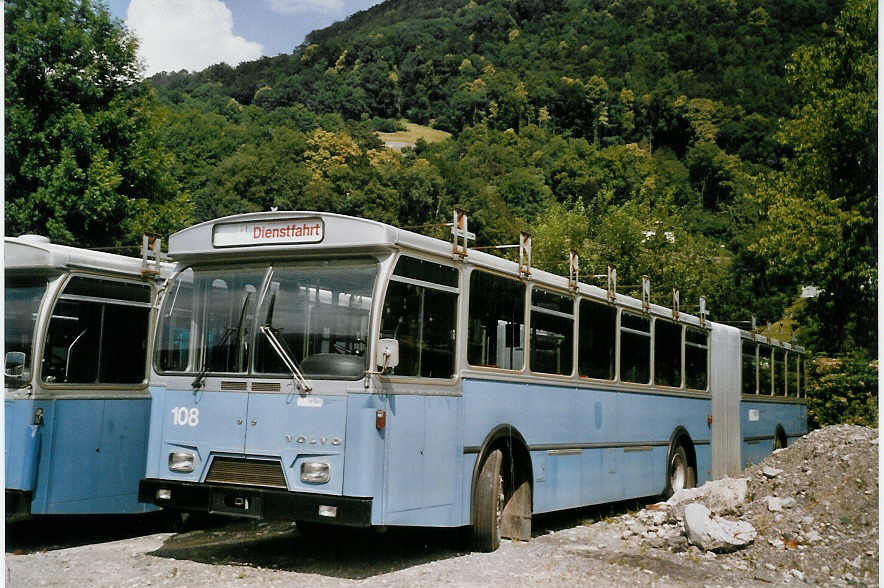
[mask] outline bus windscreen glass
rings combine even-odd
[[[45,279],[20,279],[7,275],[5,285],[5,357],[14,359],[22,357],[16,354],[24,354],[24,362],[13,361],[14,365],[6,365],[6,386],[22,385],[30,380],[32,357],[32,349],[37,312],[40,302],[46,291],[47,283]]]
[[[277,374],[289,374],[285,363],[261,331],[261,327],[269,327],[305,376],[339,378],[361,377],[367,368],[365,360],[371,303],[377,268],[373,260],[312,262],[274,266],[252,266],[241,268],[194,267],[182,272],[168,285],[158,328],[158,368],[162,371]]]

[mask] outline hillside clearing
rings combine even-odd
[[[408,122],[406,125],[407,129],[404,131],[388,132],[390,133],[379,132],[378,135],[388,148],[400,150],[406,147],[414,147],[418,139],[423,139],[429,143],[440,142],[452,136],[450,133],[429,127]]]

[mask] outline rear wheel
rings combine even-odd
[[[787,447],[787,441],[784,433],[781,428],[776,431],[773,449],[775,450],[779,449],[783,449]]]
[[[666,497],[669,497],[679,490],[695,487],[696,479],[695,472],[688,459],[686,450],[682,444],[677,444],[670,452],[667,470],[667,484],[665,493]]]
[[[502,455],[501,450],[497,449],[488,454],[482,466],[478,477],[474,495],[474,518],[472,528],[473,547],[478,551],[491,552],[499,548],[501,535],[500,531],[504,500],[503,481],[501,473]]]

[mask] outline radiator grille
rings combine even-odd
[[[281,384],[278,382],[252,382],[251,387],[252,391],[261,392],[279,392],[281,389]]]
[[[205,481],[209,482],[278,488],[286,489],[286,484],[281,465],[278,461],[270,461],[247,459],[241,459],[225,457],[215,457]]]
[[[222,381],[219,388],[223,391],[246,391],[246,381]]]

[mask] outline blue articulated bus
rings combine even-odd
[[[170,509],[365,527],[390,525],[470,527],[476,549],[494,550],[502,537],[530,540],[532,514],[671,492],[739,471],[743,462],[743,411],[759,411],[757,438],[774,436],[779,425],[791,436],[804,432],[804,400],[787,396],[745,400],[741,393],[741,341],[748,333],[698,317],[553,274],[467,247],[467,227],[456,229],[451,243],[368,220],[317,212],[272,212],[232,216],[193,226],[170,237],[169,252],[178,268],[165,286],[159,314],[150,390],[153,403],[146,475],[140,486],[141,500]]]
[[[147,383],[153,306],[161,267],[140,259],[52,244],[46,237],[27,235],[16,238],[5,238],[5,455],[6,519],[9,523],[32,515],[134,513],[156,509],[138,501],[138,484],[143,475],[147,449],[150,398]]]

